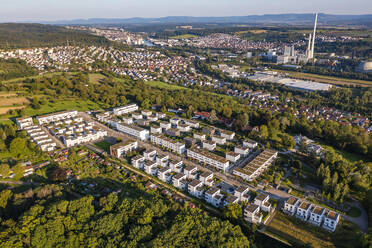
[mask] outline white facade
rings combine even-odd
[[[213,186],[214,182],[213,179],[213,175],[214,177],[213,173],[209,172],[205,171],[207,172],[203,172],[199,177],[199,180],[204,184],[208,186]]]
[[[134,167],[138,169],[142,170],[144,169],[143,165],[144,167],[145,158],[141,156],[137,156],[133,158],[132,157],[131,162],[133,166]]]
[[[212,141],[213,141],[220,145],[224,145],[226,142],[226,138],[218,136],[212,136],[211,139],[212,137]]]
[[[158,170],[158,175],[159,179],[167,183],[170,183],[171,182],[171,178],[172,178],[171,174],[170,174],[172,171],[170,167],[163,167]]]
[[[131,105],[121,106],[123,107],[118,107],[113,109],[113,113],[116,115],[121,115],[133,112],[138,110],[138,106],[135,104],[129,104]]]
[[[163,167],[168,166],[169,156],[167,155],[163,155],[165,156],[157,156],[156,159],[156,163],[161,166]]]
[[[208,150],[210,151],[214,151],[216,148],[217,143],[212,141],[206,140],[202,142],[203,148]]]
[[[179,154],[183,154],[186,150],[186,148],[185,144],[178,142],[172,139],[166,137],[162,135],[158,135],[152,134],[151,137],[151,142],[157,145],[166,147],[174,152]]]
[[[250,151],[251,150],[247,147],[241,147],[238,146],[234,147],[234,152],[239,154],[244,157],[248,155]]]
[[[297,198],[293,197],[291,197],[285,201],[283,211],[293,216],[294,215],[296,214],[298,206],[299,206],[300,202]]]
[[[325,209],[321,207],[317,206],[315,206],[311,211],[310,215],[309,222],[315,225],[320,226],[322,222],[324,217]]]
[[[250,204],[249,206],[244,209],[244,219],[249,222],[253,223],[257,223],[258,224],[262,222],[262,216],[260,213],[260,208],[258,205],[254,204]]]
[[[185,189],[186,175],[182,173],[179,173],[172,177],[172,179],[173,185],[177,188],[181,189]]]
[[[235,133],[233,132],[223,130],[221,131],[220,132],[221,137],[222,137],[228,140],[233,140],[235,136]]]
[[[27,117],[25,118],[17,118],[16,121],[17,124],[20,129],[24,129],[25,127],[32,126],[33,124],[33,122],[32,117]]]
[[[200,133],[194,133],[193,136],[194,138],[202,141],[206,140],[206,134]]]
[[[38,116],[36,118],[40,125],[46,124],[51,122],[55,122],[61,120],[63,120],[75,117],[78,113],[76,110],[72,110],[70,111],[66,111],[54,113],[46,115]]]
[[[149,131],[147,130],[134,125],[130,126],[125,124],[119,123],[118,122],[116,127],[118,131],[122,132],[140,139],[140,140],[144,141],[149,139]]]
[[[171,123],[165,122],[160,122],[160,127],[166,130],[170,129],[171,127]]]
[[[209,189],[205,192],[205,198],[206,202],[216,207],[220,207],[220,206],[222,202],[223,196],[220,189],[216,187],[213,187]]]
[[[248,197],[245,196],[248,195],[249,191],[249,188],[244,186],[242,186],[238,187],[234,192],[234,194],[239,200],[240,201],[245,201],[243,200]]]
[[[198,199],[202,198],[203,194],[203,183],[201,181],[195,179],[195,180],[188,184],[188,192],[195,197],[200,198]]]
[[[341,216],[337,213],[333,211],[328,211],[327,215],[326,213],[324,219],[323,228],[324,228],[329,231],[333,232],[335,231],[339,221],[340,217]]]
[[[310,215],[312,204],[306,202],[302,202],[297,209],[296,216],[298,218],[306,222]]]
[[[194,179],[196,178],[197,167],[195,166],[186,166],[184,169],[184,174],[185,174],[187,178]]]
[[[226,159],[234,163],[238,161],[240,158],[240,154],[232,152],[228,152],[227,154],[226,152]]]
[[[253,149],[257,147],[258,145],[258,143],[256,141],[248,139],[248,140],[243,141],[243,146],[245,147],[249,147],[247,148]]]
[[[228,161],[224,158],[211,153],[193,148],[189,148],[191,149],[187,149],[187,156],[200,162],[208,164],[208,165],[216,167],[218,169],[225,171],[228,169],[229,165],[229,161]]]

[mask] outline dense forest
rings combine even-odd
[[[28,48],[35,47],[56,46],[69,44],[70,45],[108,45],[111,43],[106,38],[92,35],[84,32],[67,29],[63,27],[49,25],[35,24],[24,24],[7,23],[3,24],[0,24],[0,49]]]
[[[8,189],[2,190],[0,194],[0,212],[1,216],[0,233],[0,246],[4,248],[25,247],[163,247],[249,247],[250,243],[241,231],[240,227],[207,215],[199,209],[190,209],[165,198],[154,192],[145,192],[143,186],[128,181],[122,184],[122,188],[128,193],[118,195],[113,193],[96,199],[91,196],[77,197],[77,194],[73,194],[61,184],[51,184],[29,189],[19,194]]]

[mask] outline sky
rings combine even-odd
[[[372,14],[372,0],[0,0],[0,22],[25,21],[48,21],[78,19],[97,18],[119,18],[142,17],[187,16],[235,16],[290,13],[311,13],[318,12],[332,14]]]

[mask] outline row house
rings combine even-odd
[[[182,173],[179,173],[177,174],[172,177],[172,181],[174,186],[179,189],[185,190],[186,188],[187,183],[186,179],[187,179],[186,175]]]
[[[156,162],[158,165],[163,167],[168,166],[169,160],[169,156],[167,155],[163,155],[161,156],[157,156],[156,158]]]
[[[219,130],[220,132],[220,136],[228,140],[233,140],[235,136],[235,133],[231,131],[223,130]]]
[[[243,147],[247,147],[251,149],[255,149],[258,145],[259,144],[255,141],[250,139],[246,139],[248,140],[243,141]]]
[[[196,131],[193,135],[194,138],[200,141],[202,141],[206,140],[206,134],[200,133],[196,133]]]
[[[184,161],[180,161],[170,160],[169,162],[169,166],[172,170],[173,171],[177,173],[179,173],[183,172],[183,166],[182,168],[183,162]]]
[[[143,155],[146,160],[155,161],[156,161],[157,151],[153,149],[148,149],[144,151],[143,154]]]
[[[32,117],[27,117],[23,118],[17,118],[16,121],[17,126],[18,124],[19,129],[24,129],[26,127],[31,126],[33,125],[33,121]]]
[[[157,169],[158,164],[156,162],[152,161],[146,161],[144,164],[144,171],[148,174],[153,175],[151,176],[155,176],[157,175],[158,167]]]
[[[171,168],[166,166],[167,167],[160,168],[158,171],[158,175],[159,179],[167,183],[171,183],[172,179],[172,178],[171,174],[172,170]]]
[[[229,195],[224,201],[224,206],[230,205],[231,204],[235,204],[239,202],[239,198],[234,195]]]
[[[184,120],[184,123],[189,126],[195,129],[199,128],[200,125],[199,122],[194,121],[190,120]]]
[[[161,134],[162,132],[162,128],[159,126],[151,126],[150,128],[150,132],[153,134]]]
[[[163,121],[161,122],[160,123],[160,127],[165,130],[167,130],[171,128],[171,123]]]
[[[186,166],[184,169],[184,174],[188,177],[186,178],[192,179],[196,179],[197,177],[197,171],[198,171],[196,166],[189,165],[191,166]]]
[[[191,131],[191,127],[185,124],[178,124],[177,127],[181,132],[190,132]]]

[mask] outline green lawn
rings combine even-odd
[[[103,75],[98,73],[90,73],[89,76],[89,82],[93,84],[99,84],[101,80],[105,79],[107,77]]]
[[[351,207],[349,211],[347,213],[348,216],[355,218],[359,217],[361,214],[361,213],[360,209],[353,207]]]
[[[111,151],[110,150],[110,148],[111,144],[109,142],[105,141],[101,141],[94,144],[94,145],[99,148],[107,152]]]
[[[352,223],[342,220],[339,224],[335,232],[331,233],[325,230],[321,227],[318,227],[302,221],[294,217],[285,214],[281,212],[278,212],[267,228],[266,232],[282,238],[295,245],[300,245],[311,244],[313,248],[330,247],[358,247],[358,244],[361,233],[358,227]]]
[[[45,77],[50,77],[56,75],[60,75],[63,73],[61,72],[50,72],[52,73],[48,73],[32,76],[24,77],[20,78],[16,78],[4,81],[1,83],[12,83],[21,81],[27,79],[31,79]],[[78,73],[76,72],[68,72],[66,73],[72,75]]]
[[[199,36],[191,34],[184,34],[182,35],[181,35],[169,37],[171,39],[187,39],[194,38],[198,38]]]

